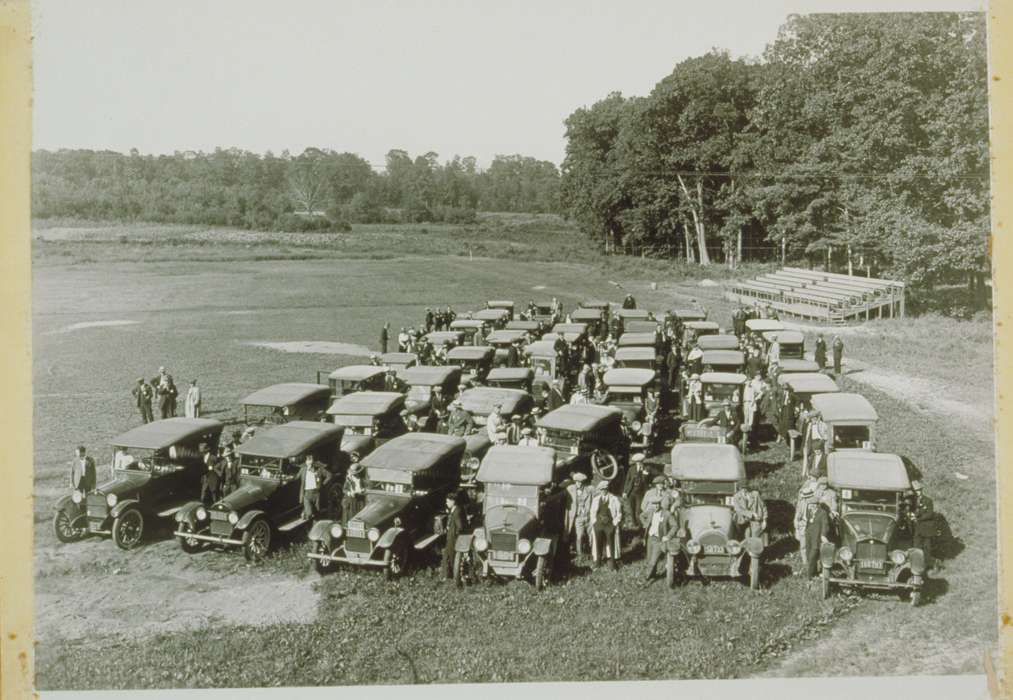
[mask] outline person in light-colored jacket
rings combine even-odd
[[[590,516],[593,524],[592,553],[596,566],[600,566],[606,559],[611,559],[612,569],[618,569],[618,562],[620,554],[618,546],[618,533],[622,518],[622,504],[618,497],[608,491],[609,481],[602,480],[597,484],[595,493],[591,501]]]

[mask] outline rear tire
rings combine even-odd
[[[83,538],[86,533],[86,528],[73,525],[73,520],[64,510],[60,510],[55,513],[53,521],[54,534],[61,543],[69,543],[77,541]]]
[[[244,556],[248,562],[259,562],[264,558],[270,549],[272,534],[270,525],[264,518],[257,518],[244,532],[242,538]]]
[[[112,537],[116,545],[123,550],[130,550],[137,546],[142,540],[144,532],[144,518],[140,510],[133,508],[128,508],[115,518],[112,527]]]
[[[191,554],[196,552],[201,549],[201,542],[195,538],[178,537],[181,549],[186,553]],[[188,523],[182,523],[180,529],[189,532],[193,532],[193,527]]]

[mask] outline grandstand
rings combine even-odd
[[[786,267],[776,272],[763,275],[752,280],[735,283],[725,293],[725,298],[751,306],[755,304],[768,305],[777,311],[779,315],[834,324],[843,324],[850,320],[905,316],[905,284],[898,281],[855,276],[790,267]]]

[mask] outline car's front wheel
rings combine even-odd
[[[254,562],[259,561],[266,556],[270,548],[272,534],[270,525],[265,519],[261,518],[254,521],[243,533],[242,544],[245,558],[249,562]]]
[[[671,589],[675,589],[676,571],[676,558],[673,554],[666,557],[666,584]]]
[[[144,530],[144,518],[141,512],[135,508],[129,508],[115,518],[112,528],[112,537],[116,545],[124,550],[129,550],[137,546],[142,541]]]
[[[58,510],[54,516],[53,523],[54,533],[59,541],[63,543],[69,543],[77,541],[84,537],[87,531],[85,527],[76,525],[68,513],[63,510]]]
[[[331,571],[335,568],[335,563],[329,560],[313,559],[315,569],[317,573],[322,575]],[[322,541],[318,541],[313,545],[315,553],[320,554],[329,554],[326,543]]]
[[[185,552],[189,554],[197,552],[201,547],[201,542],[197,538],[181,536],[179,539],[181,549]],[[186,533],[192,533],[194,529],[190,523],[183,522],[179,529]]]
[[[453,567],[454,583],[458,588],[462,588],[473,581],[473,562],[470,553],[459,551],[455,553]]]
[[[385,551],[384,556],[384,576],[386,581],[391,581],[401,576],[407,570],[407,553],[403,545],[396,543]]]
[[[822,599],[826,600],[830,597],[831,591],[830,568],[826,567],[823,567],[821,577],[821,591]]]

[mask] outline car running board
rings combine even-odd
[[[421,550],[426,548],[440,536],[439,534],[433,534],[421,540],[420,540],[414,544],[414,550]]]
[[[278,532],[286,532],[292,530],[309,521],[302,518],[297,519],[289,522],[282,525],[278,527]]]
[[[181,505],[179,506],[173,507],[158,513],[158,517],[164,518],[173,516],[180,510],[184,507]]]

